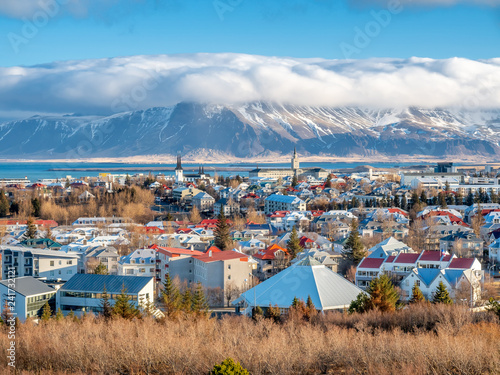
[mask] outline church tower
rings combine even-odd
[[[184,182],[183,173],[183,169],[181,163],[181,157],[179,154],[177,157],[177,165],[175,169],[176,183],[182,183]]]
[[[291,169],[293,170],[295,174],[297,174],[300,167],[298,158],[296,150],[296,148],[294,148],[294,152],[293,156],[291,160]]]

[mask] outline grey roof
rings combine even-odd
[[[295,196],[285,195],[274,194],[265,199],[267,200],[266,201],[280,202],[283,203],[298,203],[303,201]]]
[[[138,293],[153,279],[152,277],[136,276],[97,275],[95,274],[76,274],[60,288],[62,291],[66,291],[70,290],[92,292],[98,293],[103,291],[105,286],[108,293],[120,293],[124,286],[128,293]]]
[[[30,296],[55,292],[56,290],[48,286],[42,282],[37,279],[30,276],[14,278],[14,287],[10,289],[12,289],[24,296]],[[0,282],[0,283],[9,288],[9,280],[4,280]]]
[[[305,301],[310,296],[315,307],[320,310],[337,309],[347,308],[362,290],[347,280],[323,265],[307,265],[315,261],[303,261],[291,266],[274,276],[257,285],[253,288],[242,294],[233,304],[237,304],[244,300],[250,306],[254,306],[254,300],[256,301],[256,305],[264,307],[271,305],[277,305],[281,308],[288,308],[292,303],[294,296]]]

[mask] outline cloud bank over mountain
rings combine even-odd
[[[350,106],[381,108],[414,107],[427,108],[464,108],[468,110],[500,108],[500,58],[479,61],[457,58],[438,60],[425,58],[348,60],[302,59],[236,54],[190,54],[184,55],[136,56],[105,59],[57,62],[33,66],[0,68],[0,111],[4,112],[109,114],[158,106],[168,106],[184,101],[227,104],[260,101],[299,105],[339,107]]]

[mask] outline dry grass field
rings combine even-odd
[[[91,316],[77,322],[68,319],[35,325],[28,323],[19,326],[17,334],[17,374],[205,374],[216,364],[229,356],[238,361],[253,374],[494,374],[500,373],[500,326],[495,315],[491,313],[472,313],[461,307],[434,306],[417,306],[390,314],[374,312],[361,315],[329,314],[318,316],[311,322],[293,319],[277,324],[264,319],[257,322],[241,317],[232,317],[221,320],[183,320],[158,322],[148,319],[131,321],[119,320],[104,321]],[[2,348],[8,347],[7,334],[1,333],[0,340]],[[0,368],[7,369],[6,357],[1,356]]]

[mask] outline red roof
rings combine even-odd
[[[400,253],[395,260],[395,263],[399,263],[410,264],[415,263],[420,255],[421,254],[415,253]]]
[[[306,244],[310,243],[314,243],[314,241],[309,238],[305,236],[302,236],[300,239],[300,245],[301,247],[305,247]]]
[[[473,258],[455,258],[449,263],[451,264],[447,267],[449,268],[456,269],[467,269],[471,268],[473,263],[475,259]]]
[[[0,225],[25,225],[27,224],[27,220],[18,220],[0,219]],[[34,224],[40,226],[45,226],[54,227],[58,226],[58,223],[53,220],[34,220]]]
[[[207,249],[207,252],[212,251],[212,253],[217,252],[221,252],[222,250],[217,247],[218,246],[212,245],[211,247]]]
[[[384,261],[387,263],[391,263],[395,260],[396,256],[394,255],[390,256]]]
[[[275,253],[280,250],[284,252],[286,254],[288,253],[287,249],[280,247],[279,245],[273,244],[266,249],[264,250],[260,250],[255,254],[252,256],[255,258],[263,260],[271,260],[275,259]]]
[[[204,253],[195,250],[191,250],[183,248],[164,247],[160,247],[156,245],[150,247],[153,248],[157,250],[157,252],[164,254],[170,257],[176,257],[181,255],[185,255],[198,256],[204,255]]]
[[[420,259],[418,260],[423,261],[440,261],[443,254],[441,251],[424,251],[421,255]]]
[[[233,251],[220,251],[213,253],[207,252],[200,256],[196,256],[196,260],[197,259],[205,263],[220,261],[233,260],[238,259],[241,261],[248,261],[248,256],[244,254]]]
[[[408,216],[408,213],[398,208],[390,208],[388,209],[389,213],[398,213],[405,216]]]
[[[364,259],[358,266],[358,268],[368,268],[372,269],[381,268],[379,267],[383,264],[384,260],[383,258],[364,258]]]
[[[442,260],[443,261],[448,261],[450,260],[452,256],[451,254],[448,254],[444,256]]]

